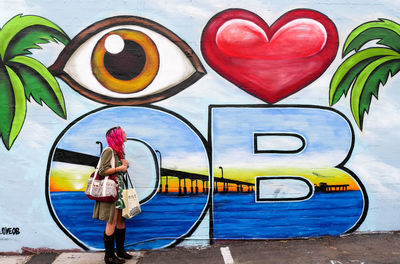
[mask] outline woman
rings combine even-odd
[[[109,147],[104,150],[101,156],[101,162],[99,168],[99,173],[102,177],[109,175],[117,174],[119,183],[118,200],[115,202],[100,202],[96,201],[93,212],[93,217],[106,222],[106,228],[103,237],[105,249],[105,255],[104,259],[106,264],[116,264],[125,263],[125,259],[130,259],[133,257],[127,253],[124,248],[125,234],[125,221],[122,215],[122,210],[125,206],[122,200],[122,194],[123,186],[122,174],[127,171],[129,165],[128,161],[124,159],[124,142],[127,141],[125,132],[119,127],[113,127],[106,132],[106,140]],[[114,236],[116,241],[117,251],[116,249],[117,257],[114,253]],[[112,155],[114,155],[115,164],[112,167],[111,162]]]

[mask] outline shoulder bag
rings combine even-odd
[[[141,213],[141,209],[138,197],[136,191],[136,189],[134,188],[128,172],[126,172],[124,180],[125,188],[127,188],[123,190],[122,197],[125,206],[122,210],[122,216],[125,218],[129,219],[135,216],[140,213]],[[131,188],[128,187],[128,179],[131,186]]]
[[[105,176],[104,178],[100,176],[99,172],[99,167],[101,163],[101,155],[97,166],[95,172],[92,173],[89,178],[87,187],[85,193],[88,198],[92,200],[104,202],[115,202],[118,198],[118,182],[117,178],[118,178],[116,174]],[[112,150],[111,165],[112,168],[115,168],[115,161],[113,149],[109,148]],[[103,154],[104,152],[107,148],[103,150]]]

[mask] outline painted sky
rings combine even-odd
[[[343,162],[346,158],[351,149],[353,138],[352,132],[346,120],[338,114],[330,110],[314,108],[270,108],[244,107],[240,108],[230,107],[212,108],[212,129],[213,161],[215,166],[243,169],[248,169],[276,167],[301,167],[305,168],[334,167]],[[255,141],[256,133],[273,133],[282,134],[280,144],[286,146],[285,141],[293,137],[284,136],[288,133],[298,135],[304,139],[304,149],[296,153],[256,153]],[[280,148],[271,150],[283,150]]]
[[[155,150],[161,152],[162,158],[162,167],[172,168],[176,168],[197,169],[204,169],[208,167],[205,149],[201,140],[193,130],[183,122],[174,116],[155,109],[136,107],[116,107],[99,111],[89,115],[81,120],[71,127],[62,138],[57,146],[59,148],[94,155],[98,155],[99,151],[99,146],[95,141],[102,141],[106,147],[105,134],[108,129],[114,126],[121,126],[127,134],[127,138],[139,139],[147,143]]]

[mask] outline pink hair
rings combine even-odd
[[[123,130],[119,127],[114,127],[107,131],[106,135],[106,139],[108,146],[112,148],[117,154],[120,159],[123,159],[124,155],[124,139]]]

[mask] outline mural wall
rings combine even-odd
[[[129,1],[66,3],[21,0],[12,5],[0,1],[0,138],[0,168],[3,173],[0,212],[0,252],[19,251],[28,248],[103,250],[102,234],[106,223],[92,218],[93,203],[84,193],[90,174],[94,171],[101,153],[106,146],[105,133],[110,127],[121,126],[127,134],[125,153],[131,165],[129,169],[142,206],[142,213],[127,222],[126,248],[131,250],[154,249],[178,246],[206,246],[219,240],[299,238],[365,232],[400,230],[398,219],[400,192],[399,135],[400,94],[396,89],[400,82],[395,75],[400,69],[400,25],[395,3],[386,1],[359,1],[350,8],[339,2],[269,1],[217,1]]]

